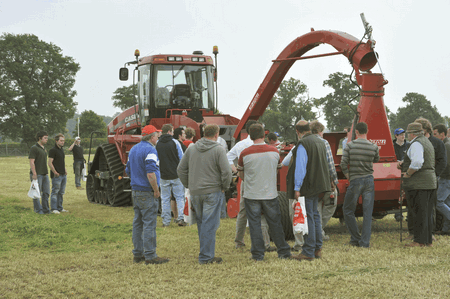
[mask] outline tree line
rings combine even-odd
[[[62,49],[55,45],[41,40],[33,34],[15,34],[5,33],[0,36],[0,137],[9,138],[30,145],[34,143],[36,130],[45,130],[51,135],[61,132],[67,133],[65,129],[67,122],[74,117],[78,103],[73,100],[77,92],[73,89],[76,74],[81,67],[73,58],[62,54]],[[359,88],[349,76],[340,72],[330,74],[322,86],[331,88],[332,92],[321,98],[310,97],[307,85],[297,79],[291,78],[283,81],[261,119],[268,130],[279,133],[287,140],[296,140],[294,126],[300,119],[311,120],[323,117],[327,124],[327,129],[331,131],[340,131],[352,123],[359,100]],[[443,117],[425,96],[419,93],[409,92],[401,100],[406,104],[394,113],[386,107],[391,130],[400,127],[404,128],[418,117],[428,118],[433,125],[448,122],[449,116]],[[103,118],[90,109],[80,113],[80,135],[84,138],[89,137],[92,131],[102,131],[99,137],[106,136],[106,124]],[[111,98],[114,106],[123,110],[136,104],[134,93],[135,85],[121,87],[115,90]],[[71,136],[78,136],[76,126]]]

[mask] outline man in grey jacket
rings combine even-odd
[[[189,147],[186,151],[177,168],[178,176],[184,186],[190,190],[191,198],[191,205],[196,214],[200,247],[199,264],[219,263],[223,262],[221,257],[215,257],[215,246],[216,232],[220,223],[220,213],[223,199],[222,192],[229,188],[231,181],[231,171],[224,148],[217,141],[219,134],[219,127],[216,125],[206,125],[204,131],[204,137]]]

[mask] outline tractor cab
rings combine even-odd
[[[215,105],[214,80],[216,70],[213,63],[213,59],[209,56],[204,56],[202,51],[195,51],[193,55],[156,55],[140,58],[136,60],[137,68],[137,95],[139,107],[139,116],[141,125],[143,126],[149,123],[152,118],[168,118],[172,115],[185,112],[196,111],[204,109],[208,111],[215,111]]]

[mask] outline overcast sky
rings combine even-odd
[[[290,42],[311,30],[337,30],[346,32],[360,39],[365,32],[359,14],[364,11],[367,21],[371,24],[382,71],[389,82],[386,86],[385,103],[393,112],[405,104],[400,100],[409,92],[417,92],[425,95],[443,116],[450,115],[450,85],[449,24],[450,0],[424,0],[321,1],[286,0],[270,1],[226,0],[163,0],[0,0],[0,33],[35,34],[43,41],[54,43],[62,49],[64,55],[73,57],[81,66],[74,88],[77,92],[78,112],[92,110],[99,114],[111,116],[119,110],[112,106],[111,97],[116,88],[133,83],[118,81],[118,69],[133,58],[134,49],[139,49],[142,56],[162,53],[179,54],[190,54],[195,50],[201,50],[208,55],[212,55],[212,47],[216,44],[219,48],[218,62],[219,78],[219,108],[222,112],[241,118],[275,58]],[[332,91],[322,86],[329,74],[339,71],[349,75],[352,69],[343,55],[295,62],[285,79],[292,77],[300,80],[308,86],[310,96],[320,98]],[[330,46],[321,45],[306,55],[335,52]],[[380,72],[377,65],[372,71]]]

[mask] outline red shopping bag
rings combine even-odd
[[[294,208],[293,226],[293,230],[294,234],[301,234],[306,235],[308,234],[307,215],[306,216],[305,202],[304,197],[300,197]]]

